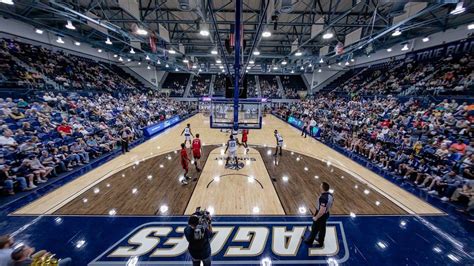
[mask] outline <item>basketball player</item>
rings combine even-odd
[[[192,144],[191,135],[194,139],[194,136],[191,131],[190,124],[188,123],[186,127],[183,130],[181,134],[181,136],[182,136],[184,132],[185,137],[185,141],[184,143],[186,146],[186,144],[189,140],[190,145]]]
[[[246,152],[248,152],[249,151],[248,144],[247,145],[249,130],[245,129],[243,129],[242,132],[242,141],[241,139],[242,145],[246,148]]]
[[[198,165],[198,161],[200,160],[201,156],[201,140],[199,139],[200,135],[198,134],[196,134],[196,136],[194,140],[192,142],[192,152],[194,160],[194,164],[197,172],[200,172],[201,170]]]
[[[283,139],[281,135],[279,134],[277,130],[274,130],[274,135],[276,139],[276,149],[274,155],[275,156],[277,156],[279,149],[279,155],[282,156]]]
[[[190,161],[190,159],[188,157],[185,143],[182,143],[181,145],[181,149],[180,153],[181,163],[182,167],[185,172],[184,174],[184,178],[181,180],[181,184],[185,185],[188,184],[187,179],[189,179],[191,178],[187,176],[188,172],[189,169],[188,164]]]
[[[237,138],[235,140],[233,135],[230,135],[230,139],[228,140],[225,152],[226,154],[228,150],[229,152],[228,156],[226,160],[226,166],[230,165],[229,164],[229,160],[232,158],[235,159],[235,162],[238,167],[237,149],[237,145],[241,145],[240,144]]]

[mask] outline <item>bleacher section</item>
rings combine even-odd
[[[282,97],[282,95],[279,95],[278,88],[277,80],[276,79],[276,75],[259,75],[260,86],[262,95],[263,96],[261,97],[278,99]]]
[[[212,96],[215,97],[220,97],[225,96],[226,84],[226,75],[218,74],[217,76],[216,74],[214,85],[214,91]]]
[[[283,76],[280,76],[280,77],[285,95],[285,98],[290,99],[295,99],[299,98],[298,93],[296,92],[307,90],[307,88],[301,76],[302,75],[287,75]]]
[[[190,88],[189,97],[198,97],[209,96],[210,85],[212,77],[212,75],[210,74],[201,74],[198,76],[193,76],[193,78],[192,83]]]
[[[162,86],[162,88],[171,90],[170,95],[172,97],[182,97],[185,91],[189,78],[190,78],[190,74],[184,73],[169,73],[164,82]]]

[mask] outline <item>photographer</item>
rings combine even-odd
[[[192,258],[193,266],[200,266],[201,260],[204,266],[211,266],[211,251],[210,240],[212,236],[211,217],[208,211],[201,211],[199,207],[194,214],[189,217],[188,224],[184,231],[185,237],[189,243],[188,250]]]

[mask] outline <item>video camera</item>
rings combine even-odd
[[[194,238],[197,240],[203,239],[205,235],[205,231],[209,228],[209,226],[211,223],[211,216],[209,212],[205,210],[206,209],[201,210],[201,207],[197,207],[195,213],[193,213],[193,215],[198,217],[199,218],[199,222],[195,229],[194,230]]]

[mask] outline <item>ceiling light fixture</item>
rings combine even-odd
[[[253,55],[257,56],[261,54],[260,53],[259,51],[255,49],[253,52]]]
[[[14,5],[14,4],[13,0],[0,0],[0,4],[1,3],[9,5]]]
[[[250,64],[254,64],[255,63],[254,60],[250,60],[249,63]]]
[[[304,66],[302,66],[301,65],[300,70],[304,70]]]
[[[56,41],[57,43],[64,44],[64,42],[60,36],[59,35]]]
[[[118,60],[120,61],[123,61],[123,58],[121,57],[120,56]]]
[[[429,37],[425,37],[421,40],[424,42],[427,42],[431,39]]]
[[[392,48],[389,48],[385,51],[389,52],[392,52]]]
[[[128,60],[126,61],[131,62],[131,59],[129,58],[126,59]]]
[[[346,60],[345,65],[348,66],[349,64],[348,60],[347,62]]]
[[[333,38],[334,34],[332,32],[328,31],[322,36],[324,40],[325,39],[329,39]]]
[[[175,71],[179,71],[179,70],[176,66]]]
[[[105,42],[106,44],[111,45],[112,45],[112,43],[109,37],[107,37],[107,40]]]
[[[183,63],[188,63],[190,61],[186,58],[184,58],[183,61]]]
[[[169,52],[171,54],[176,54],[176,51],[174,49],[170,49]]]
[[[301,56],[302,54],[302,52],[298,50],[295,54],[295,56]]]
[[[77,28],[72,24],[71,20],[67,20],[67,24],[65,26],[66,28],[71,30],[75,30]]]
[[[320,69],[319,67],[318,72],[321,73],[322,71],[321,67]]]
[[[313,66],[312,63],[309,63],[308,67],[312,67]]]
[[[278,70],[278,67],[275,65],[273,68],[273,70]]]
[[[102,49],[98,49],[98,52],[101,53],[102,53]]]
[[[147,60],[150,60],[149,54],[148,56],[147,54],[145,59]]]
[[[474,28],[474,23],[472,23],[467,26],[468,30],[473,30]]]
[[[457,15],[462,13],[465,12],[465,8],[463,6],[463,1],[459,1],[461,2],[458,2],[455,8],[456,9],[454,9],[449,13],[452,15]]]
[[[148,34],[147,30],[140,28],[139,27],[136,31],[136,34],[140,35],[145,36]]]
[[[149,70],[152,68],[148,65],[147,68]]]
[[[294,69],[293,71],[292,69],[290,73],[294,73]]]
[[[42,33],[43,35],[43,30],[39,29],[35,29],[35,31],[36,33],[41,35]]]
[[[397,37],[395,36],[400,36],[402,33],[400,29],[401,28],[397,28],[392,34],[392,36]]]
[[[113,57],[116,58],[119,56],[116,54],[114,54]]]
[[[218,52],[216,48],[215,47],[212,51],[211,49],[211,54],[216,55],[218,54]]]
[[[80,46],[82,44],[80,42],[76,41],[73,43],[77,46]]]
[[[201,29],[203,30],[200,30],[200,35],[205,36],[209,36],[210,34],[209,30],[205,29]]]
[[[401,50],[404,51],[405,51],[409,50],[408,45],[409,44],[405,44]]]
[[[262,32],[262,37],[266,38],[271,37],[272,33],[270,31],[266,30]]]
[[[216,59],[216,63],[219,64],[223,63],[222,62],[220,59]]]
[[[282,65],[286,65],[287,63],[287,61],[285,60],[281,62]]]
[[[161,63],[161,62],[158,58],[157,63],[159,66]]]
[[[135,52],[133,48],[131,48],[129,52],[131,54],[135,54]]]
[[[168,68],[169,66],[169,64],[166,64],[165,67]]]
[[[319,61],[319,63],[324,63],[324,61],[322,57]]]

